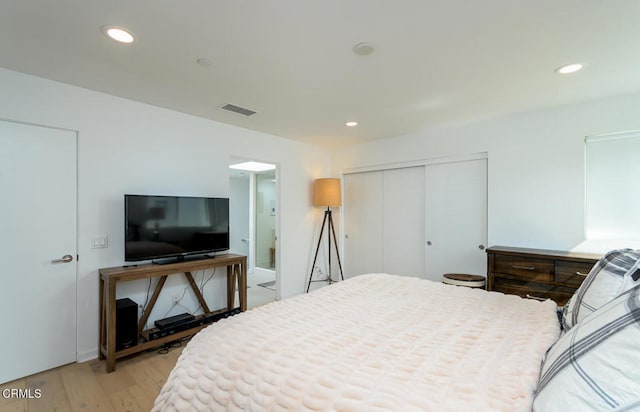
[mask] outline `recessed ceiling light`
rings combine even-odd
[[[354,127],[358,125],[358,122],[354,121],[349,121],[344,124],[349,127]]]
[[[561,74],[568,74],[576,72],[580,70],[584,67],[584,65],[580,63],[571,63],[573,64],[569,64],[561,66],[555,69],[555,72]]]
[[[128,30],[121,27],[113,26],[103,26],[102,31],[105,35],[112,39],[121,43],[130,44],[135,42],[135,36]]]
[[[276,165],[257,162],[250,161],[248,162],[240,163],[228,166],[229,168],[254,172],[258,172],[270,170],[274,170],[276,167]]]

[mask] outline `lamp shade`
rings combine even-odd
[[[336,178],[324,178],[320,179],[316,179],[314,183],[314,206],[323,206],[332,207],[341,206],[341,190],[340,179]]]

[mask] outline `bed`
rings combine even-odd
[[[563,309],[560,323],[555,302],[530,300],[511,295],[384,274],[362,275],[303,295],[259,307],[209,326],[196,335],[187,345],[156,400],[153,411],[327,411],[530,411],[539,412],[596,411],[640,411],[640,283],[640,250],[620,249],[608,252],[598,261]]]
[[[186,347],[155,402],[154,411],[226,410],[245,411],[275,410],[398,411],[426,410],[439,411],[530,411],[543,357],[560,333],[555,303],[524,299],[511,295],[385,274],[369,274],[352,278],[310,293],[263,306],[213,324],[196,335]]]

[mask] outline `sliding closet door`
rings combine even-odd
[[[480,159],[439,164],[348,174],[344,175],[344,245],[345,277],[372,272],[382,272],[405,276],[420,277],[440,282],[442,274],[454,272],[478,274],[486,274],[487,204],[487,159]]]
[[[383,174],[383,217],[382,246],[382,268],[384,272],[403,276],[424,277],[425,267],[425,166],[385,170]]]
[[[348,174],[344,176],[344,197],[342,211],[345,217],[344,222],[344,276],[347,278],[366,273],[382,272],[382,171]]]
[[[345,276],[349,277],[365,273],[382,272],[405,276],[423,277],[425,270],[424,204],[425,200],[424,193],[425,184],[424,166],[349,174],[344,177],[345,271]]]
[[[443,273],[455,273],[486,274],[486,253],[484,249],[487,241],[487,159],[428,165],[426,169],[426,279],[440,281]]]

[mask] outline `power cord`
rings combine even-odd
[[[183,342],[189,341],[194,335],[188,335],[188,336],[169,342],[165,343],[159,350],[158,348],[158,353],[161,354],[166,354],[172,349],[177,348],[183,346]]]
[[[203,275],[201,281],[200,292],[204,297],[204,288],[209,281],[215,276],[217,268],[213,268],[213,270],[211,274],[207,279],[208,280],[204,281],[205,273],[203,269]],[[192,313],[195,313],[201,309],[202,305],[200,304],[196,310]]]
[[[167,354],[170,350],[174,348],[181,347],[183,343],[179,340],[175,340],[175,341],[168,342],[163,345],[158,351],[159,354]]]

